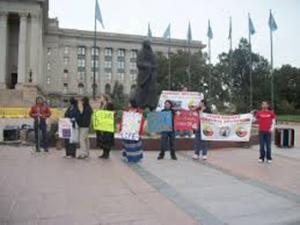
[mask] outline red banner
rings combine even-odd
[[[174,118],[174,129],[179,131],[182,130],[191,130],[198,129],[199,127],[199,113],[196,111],[190,111],[183,110],[176,112]]]

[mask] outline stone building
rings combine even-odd
[[[144,36],[101,32],[97,32],[96,47],[94,49],[94,32],[81,30],[61,29],[57,18],[53,19],[48,17],[48,10],[49,4],[48,0],[0,0],[0,105],[23,105],[31,102],[37,94],[59,98],[70,96],[92,95],[94,67],[96,76],[96,90],[97,94],[111,91],[115,82],[119,81],[122,85],[125,93],[129,93],[134,86],[137,73],[136,62],[137,53],[146,37]],[[161,52],[167,55],[169,42],[161,38],[153,37],[152,44],[154,51]],[[186,40],[171,39],[171,51],[186,50],[188,46]],[[201,42],[193,41],[190,46],[192,51],[197,51],[205,47]]]

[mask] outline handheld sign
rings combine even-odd
[[[59,121],[58,126],[59,126],[58,128],[59,138],[66,139],[70,139],[72,136],[72,123],[70,119],[71,118],[60,118]]]
[[[122,123],[122,129],[120,133],[122,139],[138,141],[140,137],[139,133],[141,126],[142,118],[142,114],[133,112],[123,112]]]
[[[151,133],[155,133],[171,131],[173,130],[173,123],[172,112],[168,111],[164,112],[152,112],[148,113],[147,117],[148,125],[148,131]]]
[[[102,110],[98,110],[93,113],[93,117],[92,119],[94,130],[98,131],[102,131],[114,133],[114,112],[112,111]]]
[[[178,131],[185,131],[189,130],[198,129],[199,127],[199,113],[196,111],[192,111],[183,110],[176,112],[174,116],[174,129]]]

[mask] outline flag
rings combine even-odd
[[[164,33],[163,36],[164,39],[170,39],[171,37],[171,24],[169,24]]]
[[[250,16],[250,14],[248,14],[248,26],[249,32],[252,36],[253,35],[256,33],[254,25]]]
[[[98,2],[98,0],[96,0],[95,13],[96,20],[98,20],[101,24],[104,30],[104,25],[103,21],[102,16]]]
[[[271,11],[270,9],[270,14],[268,23],[269,25],[269,27],[272,32],[277,30],[278,28],[278,27]]]
[[[228,39],[231,40],[232,38],[232,19],[230,16],[229,30]]]
[[[191,43],[192,39],[192,34],[191,25],[189,21],[188,30],[187,37],[188,43]]]
[[[147,35],[150,40],[152,37],[152,33],[150,25],[150,23],[148,23],[148,34]]]
[[[210,23],[210,20],[208,20],[208,27],[207,36],[210,40],[213,39],[213,34]]]

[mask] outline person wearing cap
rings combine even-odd
[[[51,112],[49,107],[48,106],[45,102],[44,98],[40,96],[39,95],[36,99],[36,103],[35,105],[31,107],[29,114],[34,120],[35,142],[36,140],[36,152],[40,152],[41,145],[45,152],[48,152],[48,142],[47,125],[46,120],[51,116]],[[39,133],[40,129],[42,134],[42,140],[40,137]],[[39,144],[42,143],[42,145]]]

